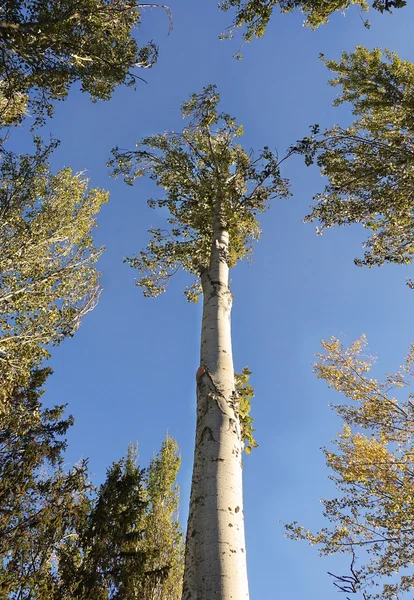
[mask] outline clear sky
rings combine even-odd
[[[57,105],[54,119],[45,126],[44,137],[51,133],[63,142],[53,157],[53,167],[70,166],[75,170],[86,170],[92,185],[111,190],[111,203],[103,208],[95,238],[107,248],[100,263],[104,291],[97,309],[86,317],[75,337],[53,350],[51,365],[55,369],[44,400],[49,403],[67,403],[77,422],[69,436],[68,464],[87,456],[95,485],[103,481],[107,465],[123,456],[129,442],[138,440],[141,465],[145,465],[160,446],[167,431],[178,440],[183,457],[179,481],[182,493],[180,516],[185,527],[191,474],[195,421],[195,375],[198,365],[201,306],[187,304],[182,292],[187,280],[179,275],[160,298],[148,301],[134,285],[134,271],[122,262],[123,256],[134,254],[146,246],[148,226],[162,226],[164,214],[147,209],[146,200],[158,193],[151,181],[139,180],[133,189],[108,177],[105,165],[112,147],[131,148],[139,137],[182,127],[179,106],[191,94],[214,82],[221,93],[223,110],[235,115],[246,131],[242,141],[246,148],[276,147],[281,154],[295,140],[307,134],[309,124],[349,123],[350,110],[330,106],[337,91],[327,86],[328,72],[317,56],[321,51],[329,58],[339,58],[342,50],[352,50],[356,44],[394,49],[405,59],[413,60],[412,28],[414,13],[412,4],[390,16],[371,12],[372,29],[366,30],[356,7],[315,32],[302,28],[302,15],[275,15],[264,38],[245,47],[242,62],[231,58],[239,44],[217,40],[231,17],[218,11],[216,0],[170,0],[175,26],[168,36],[168,18],[162,10],[147,9],[137,37],[143,42],[152,38],[160,45],[159,63],[151,70],[138,73],[148,80],[136,89],[118,89],[111,102],[93,104],[74,88],[68,100]],[[353,258],[360,254],[364,232],[355,227],[331,230],[317,237],[314,225],[301,222],[315,194],[324,184],[316,168],[306,168],[298,158],[285,165],[284,176],[291,178],[293,197],[275,203],[263,217],[263,237],[255,248],[253,263],[238,266],[231,277],[234,294],[233,333],[236,371],[248,364],[256,394],[252,409],[259,448],[245,459],[244,480],[248,567],[252,600],[315,598],[329,600],[336,594],[326,570],[346,572],[347,562],[319,558],[316,550],[302,543],[285,540],[281,523],[296,520],[313,529],[323,524],[319,499],[333,494],[320,448],[333,438],[340,424],[327,406],[339,398],[312,374],[312,361],[322,338],[334,335],[349,343],[365,332],[371,353],[379,356],[378,373],[398,368],[414,336],[412,317],[414,294],[404,284],[412,269],[393,266],[370,270],[354,267]],[[21,144],[27,135],[20,131],[15,138]]]

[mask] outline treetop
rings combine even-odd
[[[167,194],[161,199],[149,199],[148,204],[151,208],[166,207],[170,213],[167,229],[150,229],[151,237],[147,250],[134,257],[126,259],[131,266],[138,269],[143,275],[136,284],[143,287],[145,295],[155,296],[164,291],[172,274],[182,268],[198,278],[202,270],[208,268],[215,220],[219,214],[220,226],[229,232],[229,250],[228,261],[230,268],[251,253],[252,242],[260,236],[260,225],[256,217],[265,210],[272,198],[289,196],[288,182],[280,176],[280,158],[266,146],[255,156],[253,151],[246,151],[239,142],[244,130],[231,115],[218,110],[220,97],[215,86],[210,85],[199,94],[194,94],[182,106],[182,115],[188,124],[179,132],[168,132],[147,137],[138,142],[134,151],[115,149],[110,164],[114,176],[122,175],[127,183],[132,184],[137,177],[148,175]],[[195,285],[187,290],[187,297],[191,300],[197,299],[199,288],[197,279]]]

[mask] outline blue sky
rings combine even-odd
[[[43,136],[52,134],[63,142],[52,158],[53,167],[70,166],[76,171],[86,169],[91,185],[111,190],[111,203],[103,208],[94,238],[107,249],[100,263],[104,291],[97,309],[86,317],[75,337],[53,350],[51,364],[56,374],[49,380],[45,402],[67,403],[77,422],[69,436],[68,464],[87,456],[95,484],[102,482],[108,464],[124,455],[128,443],[138,440],[141,465],[145,465],[160,446],[167,430],[176,438],[182,451],[181,488],[181,518],[185,526],[191,473],[195,419],[195,375],[198,365],[201,306],[188,305],[182,293],[186,280],[180,276],[172,281],[166,294],[155,300],[144,299],[134,284],[134,272],[121,260],[145,247],[148,227],[160,225],[164,216],[147,208],[146,200],[158,193],[151,181],[139,180],[133,189],[109,178],[105,165],[112,147],[132,148],[137,139],[150,134],[182,127],[179,106],[190,94],[213,82],[218,85],[224,110],[236,116],[245,129],[243,145],[257,150],[266,145],[283,153],[290,144],[307,133],[310,123],[325,126],[350,121],[349,108],[333,109],[331,103],[337,92],[326,85],[330,74],[318,58],[320,52],[333,59],[357,44],[395,49],[404,59],[413,60],[412,28],[414,5],[390,15],[371,14],[372,29],[365,29],[357,8],[332,18],[330,24],[314,32],[302,28],[302,15],[275,15],[264,38],[245,47],[242,62],[231,58],[239,43],[218,41],[218,35],[229,22],[229,15],[219,13],[215,0],[170,0],[175,26],[168,36],[168,18],[162,10],[146,10],[138,40],[154,39],[160,46],[159,63],[151,70],[138,73],[148,81],[133,89],[117,89],[111,102],[93,104],[74,88],[68,100],[57,105],[54,119],[45,126]],[[398,368],[414,336],[412,320],[413,294],[404,284],[412,269],[393,266],[370,270],[354,267],[353,258],[361,253],[362,231],[356,227],[331,230],[317,237],[314,225],[302,223],[313,197],[324,184],[316,168],[306,168],[298,158],[286,163],[283,174],[292,180],[292,199],[276,201],[262,219],[263,235],[255,249],[253,263],[238,266],[231,277],[234,294],[233,333],[236,371],[248,364],[256,392],[253,411],[259,448],[245,459],[244,478],[247,546],[251,599],[261,600],[311,598],[330,600],[336,593],[325,571],[346,571],[347,562],[319,558],[316,549],[284,539],[281,522],[296,520],[313,529],[323,524],[319,499],[333,494],[320,448],[333,438],[340,424],[327,406],[339,398],[312,374],[312,361],[322,338],[334,335],[349,343],[365,332],[371,353],[379,356],[377,373]],[[17,132],[16,143],[25,143],[27,133]]]

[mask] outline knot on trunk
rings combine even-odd
[[[215,240],[215,246],[218,251],[219,257],[219,259],[226,263],[227,265],[228,261],[228,254],[229,256],[228,249],[228,244],[226,243],[219,242],[219,240]]]
[[[198,418],[203,417],[209,409],[209,400],[214,402],[219,409],[223,414],[227,414],[226,405],[227,405],[226,396],[224,392],[216,383],[206,367],[201,364],[197,371],[196,375],[198,406]]]

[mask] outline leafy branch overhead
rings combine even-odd
[[[196,301],[200,292],[199,279],[201,272],[209,266],[213,232],[214,210],[218,196],[221,204],[220,218],[222,225],[229,233],[228,265],[232,267],[250,253],[253,241],[260,236],[260,225],[256,217],[267,208],[269,201],[276,197],[289,196],[287,181],[280,176],[280,159],[266,147],[255,157],[238,143],[244,129],[230,115],[218,111],[219,96],[215,86],[208,86],[201,94],[192,96],[182,107],[182,115],[188,124],[180,131],[150,136],[137,143],[137,149],[132,151],[113,150],[114,157],[110,162],[115,176],[122,175],[131,185],[136,178],[148,174],[166,193],[165,198],[147,201],[150,208],[165,207],[169,209],[168,229],[153,228],[147,250],[125,260],[142,274],[136,285],[143,287],[145,296],[156,296],[165,290],[170,278],[181,268],[195,276],[194,284],[186,291],[188,300]]]
[[[51,1],[45,0],[21,2],[14,0],[7,0],[1,4],[0,19],[0,124],[5,125],[19,123],[27,111],[33,111],[38,121],[43,121],[45,114],[51,116],[53,100],[64,99],[72,83],[80,81],[82,91],[88,92],[93,100],[108,99],[118,84],[133,85],[139,77],[133,72],[134,67],[146,68],[151,67],[157,59],[158,49],[152,41],[140,47],[133,35],[141,20],[141,11],[147,6],[160,6],[170,14],[169,8],[163,5],[132,2],[125,0],[75,0]]]
[[[336,12],[342,13],[354,4],[363,11],[369,11],[369,3],[365,0],[222,0],[218,6],[225,12],[232,10],[236,11],[232,26],[228,30],[222,37],[233,37],[235,29],[243,29],[243,38],[247,43],[254,38],[263,36],[274,11],[278,6],[281,13],[293,12],[297,9],[306,15],[305,24],[313,29],[328,22],[329,17]],[[407,4],[407,0],[373,0],[372,7],[382,13],[403,7]]]
[[[324,63],[337,76],[329,83],[342,88],[342,94],[334,101],[335,106],[349,101],[353,106],[353,114],[357,117],[351,126],[345,128],[337,125],[319,134],[318,127],[313,128],[313,135],[300,141],[294,149],[303,154],[308,165],[316,160],[322,175],[329,179],[324,191],[314,197],[316,204],[305,220],[320,222],[320,230],[337,225],[360,223],[371,233],[365,245],[364,258],[354,260],[359,265],[381,265],[385,262],[407,264],[412,262],[414,247],[414,199],[413,195],[414,183],[414,64],[400,59],[395,53],[375,49],[371,51],[358,46],[352,54],[344,52],[340,62],[328,60]]]

